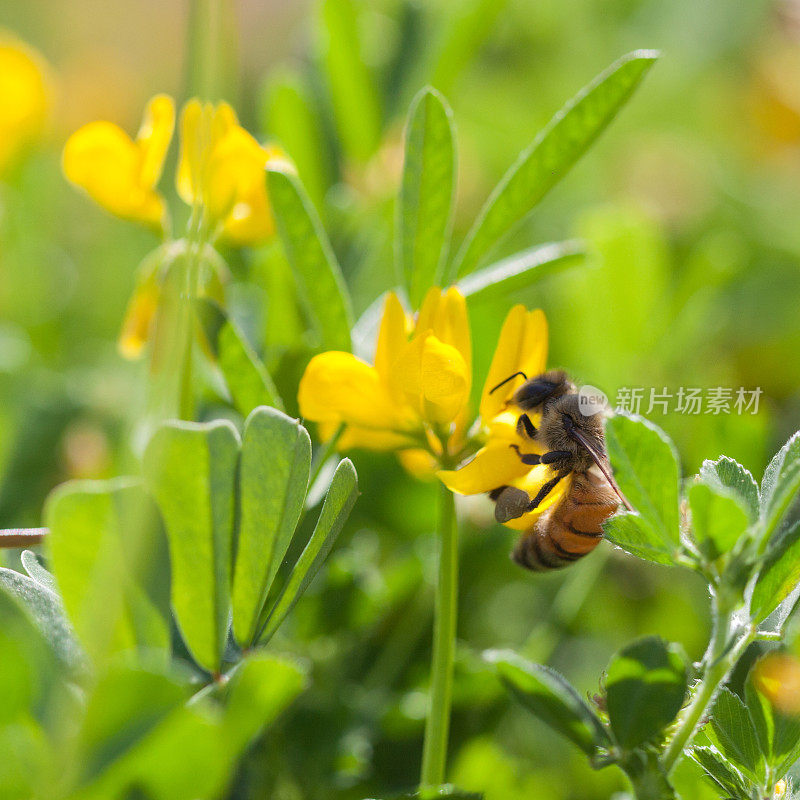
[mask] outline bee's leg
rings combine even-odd
[[[541,455],[533,453],[529,454],[522,453],[516,444],[510,445],[511,449],[515,450],[520,459],[524,464],[532,466],[541,464]]]
[[[544,484],[534,498],[530,502],[526,511],[532,511],[538,507],[539,505],[553,489],[565,476],[569,474],[569,470],[565,470],[559,472],[556,476]]]
[[[536,435],[537,430],[527,413],[522,413],[518,419],[516,428],[518,435],[524,438],[534,439]]]
[[[540,455],[540,464],[554,464],[564,459],[572,457],[572,453],[570,451],[554,450]]]

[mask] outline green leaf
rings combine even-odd
[[[56,593],[46,588],[31,578],[9,569],[0,567],[0,583],[7,593],[15,597],[30,613],[42,633],[50,643],[59,659],[71,669],[75,669],[81,666],[84,660],[84,656],[66,617],[61,600]]]
[[[268,171],[267,178],[270,197],[278,231],[288,259],[292,267],[300,294],[318,331],[321,349],[351,351],[350,333],[352,318],[350,298],[338,263],[316,212],[296,177],[279,171]]]
[[[232,672],[225,693],[225,709],[222,722],[228,744],[236,752],[241,751],[261,730],[273,723],[304,689],[307,682],[306,670],[294,660],[265,653],[251,653]]]
[[[739,697],[724,686],[715,701],[711,716],[709,736],[722,753],[751,781],[758,783],[763,772],[763,761],[758,737],[748,709]]]
[[[54,576],[42,565],[37,555],[32,550],[26,550],[21,553],[20,560],[23,567],[29,576],[45,588],[56,593],[58,592]]]
[[[462,294],[473,302],[487,300],[527,288],[536,281],[581,262],[585,258],[586,252],[583,244],[577,241],[567,241],[558,243],[551,243],[530,248],[470,274],[457,283]]]
[[[720,492],[702,483],[696,483],[689,488],[688,497],[692,515],[692,529],[695,539],[703,553],[712,561],[731,550],[746,530],[748,526],[748,516],[743,506],[730,491]]]
[[[305,591],[330,552],[358,496],[357,477],[355,469],[349,459],[342,459],[335,472],[318,520],[310,539],[293,568],[285,586],[265,621],[263,630],[258,638],[260,642],[268,641]]]
[[[219,305],[211,299],[201,298],[196,301],[196,310],[209,345],[223,375],[235,408],[245,417],[257,406],[267,405],[282,409],[283,403],[265,366],[252,349],[242,333]]]
[[[733,459],[722,455],[717,461],[705,460],[700,468],[700,476],[702,481],[715,490],[729,489],[740,499],[747,510],[750,521],[757,519],[759,511],[760,500],[758,487],[751,473],[744,467]]]
[[[145,477],[162,513],[169,544],[172,573],[172,603],[184,640],[198,664],[213,672],[220,671],[227,633],[230,605],[230,585],[235,499],[234,490],[239,449],[239,437],[231,422],[222,420],[204,424],[172,422],[160,426],[148,444],[142,461]]]
[[[657,737],[674,719],[681,707],[685,697],[687,682],[687,669],[685,656],[678,645],[668,644],[658,637],[647,637],[625,647],[612,657],[607,674],[607,704],[610,723],[616,739],[624,749],[629,750]]]
[[[745,686],[745,695],[749,712],[758,736],[760,748],[769,765],[774,771],[776,780],[780,779],[797,760],[800,755],[800,715],[786,715],[774,707],[767,696],[760,690],[757,679],[759,662],[751,668]]]
[[[28,587],[15,581],[1,580],[0,585],[0,698],[0,730],[7,724],[29,717],[36,707],[47,709],[46,697],[58,673],[64,673],[55,660],[66,640],[61,637],[57,640],[49,639],[54,630],[49,619],[49,608],[43,608],[40,599],[27,597]],[[0,762],[8,760],[7,753]],[[31,580],[19,575],[22,580]],[[0,777],[4,776],[0,766]]]
[[[739,773],[715,748],[707,746],[693,746],[686,751],[689,757],[702,767],[708,777],[718,786],[729,795],[735,798],[749,797],[749,789],[745,780]]]
[[[82,770],[78,777],[78,792],[69,796],[79,800],[103,800],[126,797],[133,786],[148,800],[193,800],[220,796],[232,766],[226,738],[222,733],[219,714],[207,704],[185,704],[186,688],[169,676],[141,669],[115,668],[102,677],[88,699],[86,714],[78,738],[79,746],[75,764]]]
[[[765,546],[779,526],[782,520],[800,493],[800,432],[796,432],[771,461],[765,471],[761,487],[761,519],[763,534],[762,542]]]
[[[629,98],[658,56],[654,51],[636,51],[623,57],[598,76],[558,112],[508,171],[490,196],[465,239],[452,267],[452,275],[461,276],[473,271],[487,252],[507,233],[527,215],[550,189],[563,177],[609,123]]]
[[[339,138],[348,157],[357,161],[366,162],[376,150],[380,139],[381,119],[376,83],[367,66],[359,33],[359,22],[356,4],[351,0],[324,0],[322,4],[322,23],[320,34],[323,58],[333,105]]]
[[[317,207],[321,209],[326,191],[330,184],[330,164],[332,160],[322,134],[322,125],[313,107],[310,90],[302,76],[291,70],[279,69],[271,71],[263,109],[266,119],[262,120],[262,128],[278,141],[286,151],[297,168],[299,177]]]
[[[605,537],[612,543],[634,556],[657,563],[665,565],[674,565],[674,548],[669,547],[649,523],[638,514],[634,513],[619,513],[608,519],[603,523],[602,527]]]
[[[188,698],[188,691],[176,681],[164,675],[141,669],[115,668],[104,675],[96,685],[90,696],[78,739],[79,763],[81,767],[81,780],[87,782],[100,775],[125,753],[133,748]]]
[[[233,630],[238,641],[245,645],[251,644],[257,632],[259,619],[270,588],[289,546],[301,513],[308,486],[311,457],[311,443],[307,432],[297,421],[274,409],[258,407],[248,418],[244,427],[239,485],[240,504],[238,540],[233,589]]]
[[[439,800],[443,798],[446,800],[483,800],[484,795],[480,793],[462,791],[455,786],[447,784],[433,788],[428,788],[412,793],[407,793],[400,795],[394,795],[388,800]]]
[[[770,615],[792,592],[800,583],[800,521],[798,521],[768,552],[760,568],[758,577],[754,587],[750,607],[750,614],[753,621],[760,622]]]
[[[445,99],[434,88],[426,87],[412,100],[406,132],[404,169],[398,208],[398,243],[401,272],[408,290],[412,308],[418,308],[427,290],[441,281],[451,226],[455,186],[456,162],[452,113]]]
[[[523,705],[544,722],[567,738],[589,756],[593,756],[599,747],[607,748],[611,746],[611,741],[600,719],[571,685],[558,673],[546,666],[528,662],[512,651],[488,651],[484,657],[494,665],[503,682]]]
[[[648,421],[641,418],[618,415],[609,419],[606,424],[606,444],[616,480],[622,491],[639,514],[649,525],[661,541],[661,545],[666,552],[675,553],[680,547],[679,512],[679,465],[674,446],[665,433]]]
[[[68,615],[77,634],[92,659],[101,663],[110,653],[138,648],[144,650],[162,649],[166,652],[169,645],[168,623],[158,612],[144,592],[144,585],[157,542],[158,516],[154,505],[137,481],[128,477],[110,481],[74,481],[63,484],[52,492],[46,503],[45,514],[50,530],[46,543],[49,551],[49,561]]]

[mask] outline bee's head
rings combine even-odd
[[[548,407],[540,422],[540,438],[551,450],[563,450],[573,453],[578,460],[581,469],[590,467],[594,463],[588,450],[572,432],[576,430],[599,452],[604,452],[604,440],[601,413],[586,415],[581,412],[578,394],[567,394],[553,401]]]

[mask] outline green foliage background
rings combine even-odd
[[[358,317],[393,280],[392,228],[402,159],[401,132],[408,104],[426,82],[448,96],[458,128],[459,195],[453,225],[460,240],[492,186],[565,100],[620,54],[644,46],[664,52],[645,87],[588,155],[497,252],[498,257],[535,243],[583,236],[592,248],[587,266],[568,266],[525,290],[483,300],[471,308],[476,376],[485,374],[502,319],[513,300],[546,309],[552,332],[551,361],[613,396],[620,387],[762,387],[764,393],[758,415],[650,415],[675,440],[688,475],[706,458],[730,454],[759,477],[770,455],[800,426],[800,227],[800,64],[792,3],[673,0],[477,0],[428,3],[330,1],[322,3],[239,4],[240,67],[228,93],[248,129],[279,139],[295,159],[345,272]],[[106,116],[134,131],[145,99],[160,89],[182,95],[182,4],[104,3],[100,16],[91,2],[5,3],[0,21],[39,48],[52,63],[58,98],[47,140],[3,186],[0,225],[0,525],[39,525],[45,495],[67,477],[109,477],[131,471],[131,433],[143,403],[143,371],[116,356],[115,340],[138,262],[156,244],[150,236],[104,215],[65,185],[59,170],[60,147],[70,131],[85,121]],[[254,749],[234,781],[231,798],[359,798],[415,785],[420,754],[430,639],[435,489],[411,481],[391,457],[358,453],[353,456],[362,495],[327,564],[273,641],[313,664],[309,688]],[[483,503],[464,505],[458,656],[449,778],[466,789],[484,790],[488,800],[605,798],[624,785],[615,771],[591,772],[584,757],[515,705],[478,662],[482,649],[508,647],[564,673],[582,692],[593,692],[611,654],[634,638],[653,634],[681,644],[697,660],[708,637],[704,584],[693,575],[636,560],[605,545],[564,574],[532,577],[509,562],[510,533],[490,523]],[[287,267],[276,247],[232,254],[231,314],[264,359],[289,406],[307,356],[304,319],[294,300]],[[688,797],[714,797],[687,763],[678,775]],[[221,406],[210,382],[204,412],[212,419]]]

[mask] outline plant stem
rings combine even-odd
[[[685,749],[691,742],[699,728],[718,691],[741,656],[754,638],[754,631],[749,627],[740,633],[734,644],[730,645],[732,618],[732,608],[725,600],[716,595],[712,595],[712,605],[714,617],[714,628],[710,642],[702,663],[703,674],[695,687],[692,698],[679,717],[674,734],[662,758],[662,767],[668,775],[674,770],[683,755]]]
[[[436,588],[433,651],[432,658],[430,699],[424,739],[421,778],[421,789],[437,787],[444,783],[451,706],[457,611],[458,551],[457,522],[453,495],[446,487],[440,486],[438,531],[440,546],[438,576]]]
[[[216,101],[221,98],[224,80],[223,67],[225,42],[226,4],[225,0],[192,0],[190,8],[188,39],[187,96],[197,96],[204,100]]]

